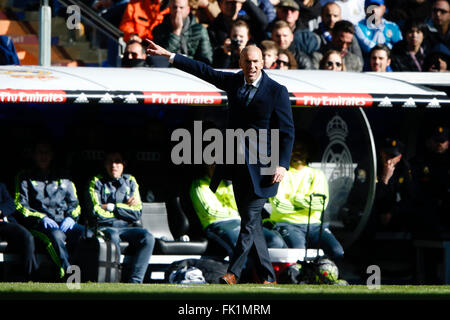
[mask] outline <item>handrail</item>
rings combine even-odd
[[[123,32],[101,16],[99,16],[97,12],[82,2],[77,0],[57,0],[62,4],[67,7],[71,5],[75,5],[79,7],[83,18],[89,22],[92,25],[97,27],[100,32],[117,42],[120,42],[119,38],[123,37]]]

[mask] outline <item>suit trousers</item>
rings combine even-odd
[[[263,231],[261,213],[264,205],[267,200],[258,196],[253,192],[254,188],[246,166],[237,166],[236,170],[233,170],[233,189],[238,210],[241,217],[241,226],[239,235],[230,263],[228,271],[234,274],[239,278],[248,260],[251,261],[260,280],[275,281],[275,275],[269,254]]]

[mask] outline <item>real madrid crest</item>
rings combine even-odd
[[[329,186],[330,202],[327,211],[327,219],[336,220],[338,214],[338,210],[344,205],[351,189],[355,178],[354,170],[357,165],[354,165],[350,151],[346,144],[346,138],[348,135],[348,127],[345,121],[339,115],[335,115],[327,124],[326,132],[330,141],[323,154],[321,161],[321,169],[325,174],[328,180]]]
[[[393,34],[392,30],[387,30],[386,34],[388,38],[390,38],[394,35]]]

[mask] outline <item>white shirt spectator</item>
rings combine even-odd
[[[357,25],[359,21],[366,17],[364,5],[365,0],[319,0],[322,6],[329,2],[335,2],[341,7],[341,12],[342,20],[346,20],[351,22],[355,25]]]

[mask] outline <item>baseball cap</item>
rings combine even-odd
[[[402,142],[397,139],[389,138],[387,138],[382,141],[380,150],[384,152],[390,157],[395,157],[402,154],[404,146]]]
[[[299,5],[298,4],[295,0],[281,0],[279,4],[278,3],[278,7],[282,7],[291,8],[299,11],[300,9]]]
[[[436,126],[438,127],[434,127],[432,131],[431,138],[433,140],[441,143],[447,141],[448,139],[448,128],[443,126]]]
[[[385,4],[384,0],[365,0],[365,6],[366,8],[371,5],[376,5],[378,6],[383,5]]]

